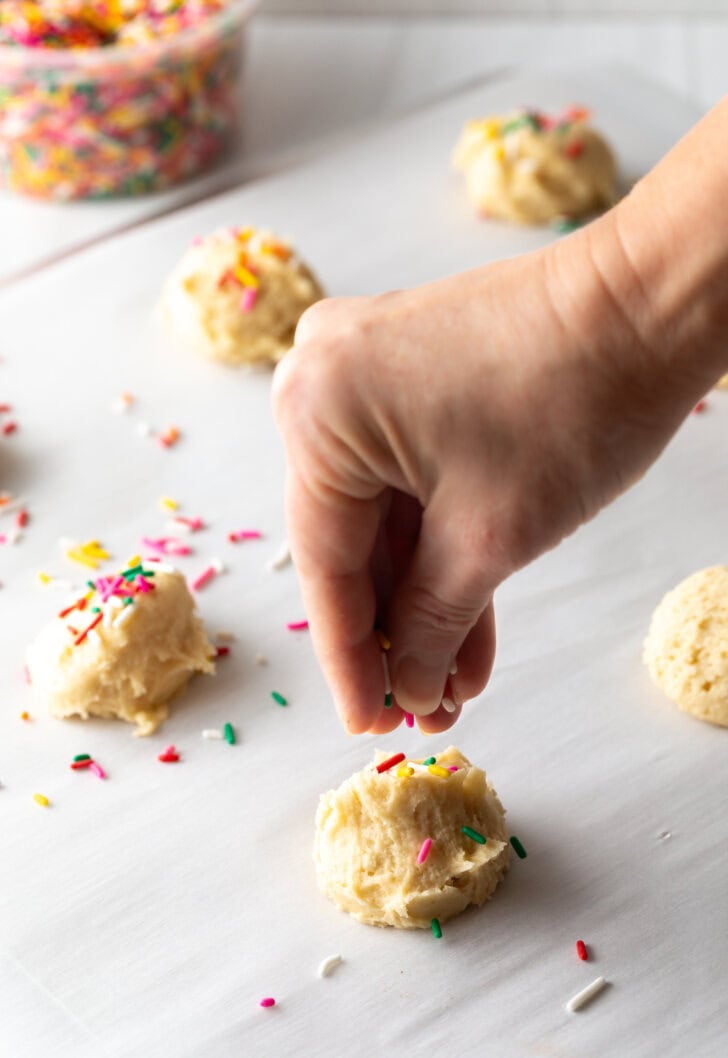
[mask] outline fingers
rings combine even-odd
[[[392,601],[389,630],[392,643],[391,670],[393,690],[398,703],[403,709],[421,717],[435,714],[445,694],[445,685],[458,653],[472,632],[473,636],[462,658],[463,673],[454,679],[453,690],[462,697],[484,687],[493,659],[487,654],[494,649],[493,617],[489,602],[497,582],[489,570],[485,544],[471,527],[449,517],[449,506],[444,497],[436,497],[423,515],[420,535],[407,576]],[[443,716],[437,722],[448,726]]]

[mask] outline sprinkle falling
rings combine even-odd
[[[414,728],[414,715],[408,712],[404,712],[405,723],[408,728]]]

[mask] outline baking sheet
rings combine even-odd
[[[26,499],[33,519],[17,546],[0,548],[2,693],[0,715],[0,1054],[5,1058],[64,1056],[368,1056],[389,1051],[542,1058],[715,1056],[724,1050],[723,980],[728,969],[725,890],[725,732],[684,717],[650,685],[640,662],[641,644],[654,603],[680,576],[726,558],[727,394],[712,394],[705,414],[692,417],[644,482],[559,548],[510,581],[497,595],[500,643],[495,674],[482,699],[467,706],[451,737],[489,775],[508,810],[509,827],[528,849],[490,904],[445,925],[443,938],[364,927],[335,909],[316,892],[310,853],[317,795],[369,761],[375,746],[416,756],[437,752],[449,739],[400,730],[384,737],[347,737],[337,724],[306,633],[288,633],[285,622],[303,617],[294,571],[266,568],[283,538],[282,453],[269,414],[269,375],[237,373],[199,361],[170,342],[152,318],[160,283],[190,239],[220,224],[265,224],[293,237],[333,294],[361,293],[414,283],[541,245],[554,235],[475,221],[446,162],[463,119],[521,102],[552,108],[577,100],[593,106],[630,176],[649,167],[695,118],[689,107],[624,71],[596,71],[590,76],[521,78],[469,93],[286,174],[194,208],[92,250],[2,294],[1,397],[13,404],[20,429],[0,443],[1,486]],[[237,637],[214,679],[198,678],[156,737],[138,740],[121,723],[61,723],[46,716],[20,678],[24,647],[63,596],[36,583],[36,570],[84,583],[84,571],[63,561],[57,539],[98,537],[121,563],[168,520],[157,504],[162,494],[176,498],[184,515],[202,515],[210,528],[190,537],[196,553],[179,563],[191,576],[219,556],[229,567],[198,595],[208,630],[231,629]],[[569,1016],[564,1002],[600,973],[610,987],[585,1011]],[[135,432],[139,421],[182,428],[182,441],[169,451]],[[109,773],[107,782],[67,768],[74,753],[91,752]],[[203,741],[200,730],[229,722],[239,731],[239,744]],[[226,532],[242,526],[260,528],[264,540],[231,546]],[[131,414],[115,416],[108,408],[123,389],[138,397]],[[317,978],[317,964],[334,951],[345,961],[330,979]],[[179,765],[161,765],[156,756],[170,742],[182,751]],[[573,951],[578,936],[588,943],[593,959],[581,964]],[[32,802],[35,791],[52,799],[47,811]],[[285,709],[271,702],[273,688],[290,699]],[[266,994],[278,1000],[272,1011],[257,1005]]]

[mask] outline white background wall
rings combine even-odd
[[[645,14],[658,15],[681,14],[697,16],[708,14],[728,14],[728,0],[263,0],[263,10],[268,13],[303,14],[411,15],[458,15],[469,14],[514,16],[531,14],[574,15],[607,14],[630,15]]]

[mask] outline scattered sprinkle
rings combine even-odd
[[[162,496],[159,501],[159,504],[162,509],[168,511],[176,511],[179,506],[178,502],[170,497],[166,496]]]
[[[90,767],[92,762],[90,758],[85,758],[87,759],[74,760],[70,766],[72,770],[79,770],[84,769]]]
[[[406,712],[404,714],[406,726],[409,728],[414,728],[414,715],[410,713]]]
[[[430,851],[432,843],[432,839],[428,837],[423,842],[419,850],[416,860],[418,865],[423,863],[426,861]]]
[[[236,741],[235,733],[233,727],[231,723],[227,722],[224,726],[223,731],[224,737],[226,741],[229,745],[234,745]]]
[[[198,517],[187,517],[175,514],[172,520],[172,526],[182,528],[186,531],[190,532],[194,532],[202,530],[206,528],[205,524],[202,518]]]
[[[307,630],[309,626],[308,620],[302,620],[298,621],[288,622],[286,626],[289,631],[298,631]]]
[[[224,736],[222,731],[219,729],[202,729],[202,737],[209,740],[213,739],[222,740]]]
[[[569,1000],[566,1006],[567,1012],[574,1012],[578,1010],[598,994],[604,988],[607,983],[604,978],[600,976]]]
[[[384,632],[379,629],[376,629],[375,632],[381,648],[383,651],[387,651],[391,649],[391,642]]]
[[[279,549],[269,563],[269,569],[277,571],[281,570],[290,564],[292,560],[288,542],[284,540]]]
[[[247,313],[253,310],[258,292],[254,287],[247,287],[243,293],[240,300],[240,308],[242,312]]]
[[[454,773],[458,771],[459,770],[458,766],[452,765],[448,766],[448,770],[452,773]]]
[[[389,693],[385,693],[384,700],[384,706],[387,710],[392,707],[393,701],[392,692],[387,692]]]
[[[65,558],[93,569],[97,569],[100,563],[110,558],[110,553],[104,549],[98,540],[93,539],[79,545],[66,546],[67,541],[61,541],[61,545],[64,549]]]
[[[257,530],[237,530],[228,533],[228,541],[231,543],[235,543],[243,541],[256,540],[262,539],[262,533]]]
[[[510,838],[510,842],[513,848],[517,855],[520,859],[524,859],[527,857],[527,853],[524,847],[518,838],[513,834]]]
[[[218,658],[228,656],[230,653],[230,647],[225,645],[221,645],[216,647],[215,657]]]
[[[552,222],[551,226],[557,233],[566,234],[573,232],[582,226],[582,222],[575,218],[570,218],[565,217],[556,219]]]
[[[20,716],[21,720],[25,721],[29,721],[30,717],[28,711],[21,711]]]
[[[7,436],[12,434],[16,432],[18,428],[18,424],[13,420],[11,420],[2,425],[2,433]]]
[[[78,754],[73,757],[74,762],[86,761],[90,762],[92,758],[89,754]]]
[[[579,959],[586,962],[588,958],[588,954],[586,946],[583,940],[576,940],[576,951]]]
[[[45,807],[49,807],[50,803],[49,799],[44,795],[40,793],[35,793],[33,796],[33,800],[39,805]]]
[[[118,398],[111,404],[111,411],[116,414],[122,414],[128,412],[134,402],[134,398],[132,394],[128,392],[122,392]]]
[[[158,438],[160,444],[164,447],[168,448],[174,446],[180,438],[180,433],[179,428],[173,425],[170,425],[165,428]]]
[[[485,845],[487,840],[486,837],[468,826],[463,826],[461,829],[463,834],[480,844]]]
[[[432,918],[431,923],[431,927],[433,935],[436,939],[440,939],[442,936],[442,931],[439,919],[435,918]]]
[[[219,571],[217,567],[213,562],[205,569],[193,580],[190,583],[190,588],[194,591],[198,591],[208,583]]]
[[[377,773],[381,774],[400,763],[406,759],[405,754],[400,752],[386,759],[376,766]]]
[[[386,651],[383,649],[381,653],[381,658],[383,670],[385,695],[384,698],[384,704],[385,708],[390,708],[392,704],[392,691],[389,667]]]
[[[701,398],[693,408],[693,413],[699,414],[705,411],[708,406],[707,400]]]
[[[342,958],[339,954],[335,954],[324,959],[320,964],[318,968],[318,976],[321,978],[326,978],[343,962]]]
[[[271,1008],[275,1006],[276,1002],[274,998],[270,997],[266,997],[260,1000],[260,1006],[266,1008]]]
[[[287,706],[288,704],[287,700],[280,693],[276,691],[272,691],[271,696],[274,701],[281,706]]]
[[[163,753],[158,756],[158,760],[162,762],[177,762],[180,758],[178,753],[174,745],[170,745],[165,749]]]
[[[106,778],[106,773],[98,763],[93,760],[90,764],[90,769],[98,778],[102,780]]]

